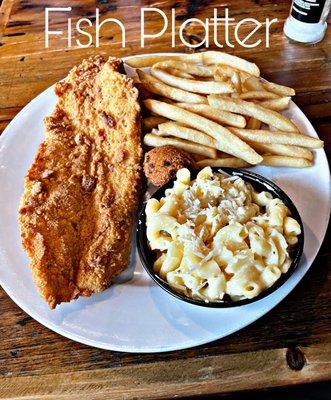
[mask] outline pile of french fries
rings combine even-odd
[[[313,162],[313,153],[311,149],[323,147],[323,141],[300,133],[295,123],[280,112],[289,107],[291,96],[295,95],[294,89],[266,81],[260,78],[260,71],[256,64],[232,55],[215,51],[209,51],[190,55],[156,56],[131,58],[127,63],[136,70],[145,99],[143,103],[149,114],[143,118],[144,144],[150,147],[157,147],[169,144],[193,154],[199,167],[209,166],[242,168],[258,164],[281,167],[310,167]],[[149,67],[149,73],[139,69]]]

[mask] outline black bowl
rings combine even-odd
[[[292,263],[287,273],[283,274],[271,287],[263,291],[257,296],[251,299],[246,299],[235,301],[231,300],[229,297],[221,300],[210,302],[189,297],[176,291],[164,280],[153,271],[153,265],[156,258],[156,252],[150,249],[146,235],[146,222],[145,205],[140,213],[137,228],[137,245],[140,258],[145,269],[152,279],[163,289],[175,297],[183,301],[200,306],[214,308],[222,308],[235,307],[255,302],[266,297],[278,289],[291,276],[298,265],[303,252],[304,240],[304,232],[301,218],[295,206],[287,194],[271,181],[260,175],[244,170],[229,168],[223,168],[221,169],[230,175],[242,177],[245,181],[250,183],[257,191],[268,191],[275,197],[280,198],[289,209],[293,218],[297,220],[301,228],[301,233],[298,237],[298,242],[291,253]],[[173,186],[174,178],[154,193],[152,197],[160,200],[164,195],[165,190]],[[191,171],[191,178],[194,179],[199,171]],[[219,172],[219,167],[212,168],[213,172]]]

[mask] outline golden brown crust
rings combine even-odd
[[[133,219],[138,205],[141,180],[140,110],[137,91],[132,80],[117,72],[122,68],[122,61],[110,58],[106,63],[102,57],[97,56],[84,61],[78,66],[72,69],[66,79],[56,85],[55,91],[58,97],[58,102],[52,115],[45,119],[46,139],[41,145],[25,180],[25,189],[19,212],[19,219],[23,244],[31,260],[31,266],[37,287],[51,308],[62,302],[71,300],[80,295],[89,295],[103,290],[109,286],[112,279],[126,268],[129,260]]]
[[[170,145],[163,146],[154,148],[145,154],[144,163],[144,172],[149,181],[156,186],[163,186],[175,175],[178,170],[185,167],[190,169],[195,167],[195,161],[188,152]]]

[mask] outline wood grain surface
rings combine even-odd
[[[309,272],[292,293],[273,310],[254,324],[224,339],[192,349],[160,354],[131,354],[100,350],[73,342],[54,333],[36,322],[17,307],[4,291],[0,288],[0,399],[132,399],[157,399],[169,397],[205,396],[211,394],[294,385],[331,379],[331,334],[330,329],[331,267],[331,234],[330,228],[319,254]],[[176,8],[176,28],[186,19],[211,17],[213,8],[218,6],[221,14],[220,3],[211,1],[109,1],[73,0],[69,2],[73,9],[70,16],[74,21],[81,16],[93,19],[95,8],[99,7],[102,18],[113,17],[125,21],[127,32],[127,47],[121,48],[119,30],[107,25],[102,29],[101,48],[67,49],[66,39],[52,39],[49,50],[44,47],[44,8],[46,3],[36,0],[3,0],[0,11],[0,133],[25,104],[40,92],[64,76],[72,66],[88,55],[100,53],[107,55],[123,56],[149,52],[171,51],[170,32],[158,39],[149,40],[145,49],[140,48],[140,6],[161,7],[169,16],[171,7]],[[331,125],[331,92],[330,31],[322,42],[313,46],[307,46],[290,43],[282,34],[283,23],[289,12],[290,1],[254,0],[227,1],[231,16],[238,19],[253,17],[261,21],[267,18],[278,18],[279,22],[272,26],[270,48],[245,49],[238,46],[225,50],[256,62],[261,68],[263,76],[277,82],[291,85],[298,92],[295,101],[308,117],[323,140],[329,159],[331,155],[330,129]],[[185,37],[192,43],[199,42],[202,36],[201,27],[193,23],[185,29]],[[66,15],[58,15],[54,21],[54,29],[66,28]],[[161,29],[161,19],[152,17],[146,26],[151,30]],[[66,2],[49,0],[47,6],[67,6]],[[178,42],[175,51],[193,52]]]

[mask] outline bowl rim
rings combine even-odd
[[[304,229],[301,217],[296,207],[288,195],[278,186],[273,182],[261,175],[247,170],[225,167],[211,167],[213,172],[224,172],[230,175],[242,177],[245,182],[251,183],[254,188],[254,183],[263,186],[276,197],[280,198],[289,209],[292,217],[298,221],[301,229],[301,233],[298,237],[298,242],[292,254],[293,259],[291,265],[286,273],[282,273],[281,277],[269,288],[264,290],[257,296],[250,299],[244,299],[236,301],[230,300],[211,301],[209,302],[195,298],[189,297],[175,290],[164,280],[153,271],[153,265],[149,262],[146,252],[153,256],[154,251],[149,248],[146,232],[146,219],[145,208],[146,202],[144,201],[142,208],[139,213],[136,231],[136,239],[139,257],[145,270],[152,279],[165,291],[176,298],[188,303],[202,307],[213,308],[232,308],[254,303],[265,298],[270,295],[282,286],[287,281],[297,268],[302,257],[304,244]],[[176,177],[175,176],[166,184],[156,190],[151,197],[159,199],[164,196],[165,189],[171,188]],[[196,176],[201,169],[191,170],[191,179],[195,179]]]

